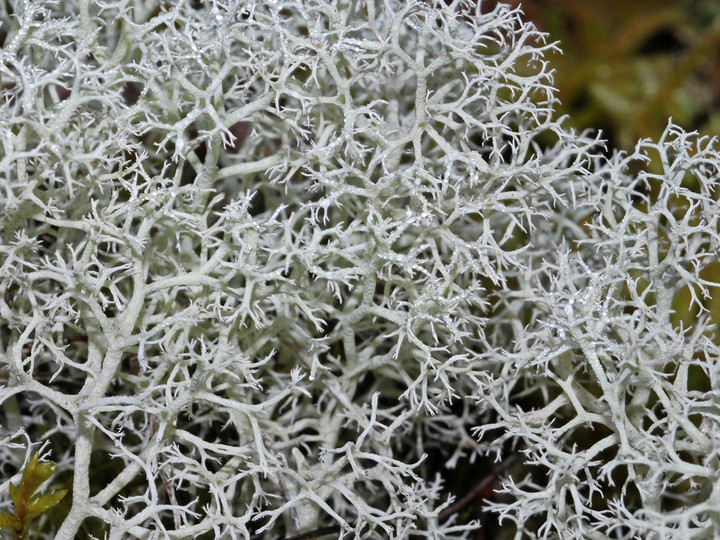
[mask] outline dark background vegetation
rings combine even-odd
[[[551,56],[550,61],[555,70],[555,82],[561,102],[558,113],[569,115],[569,123],[580,128],[600,128],[612,147],[630,150],[639,138],[657,138],[666,126],[668,118],[687,129],[710,135],[720,134],[720,3],[715,0],[505,0],[512,5],[521,5],[526,17],[560,44],[563,53]]]

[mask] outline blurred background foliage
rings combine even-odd
[[[555,82],[561,102],[557,112],[569,115],[569,123],[575,127],[601,129],[611,148],[630,150],[640,138],[659,138],[670,116],[677,125],[709,135],[720,134],[720,1],[707,0],[506,0],[510,5],[521,6],[527,18],[559,44],[563,52],[552,56],[550,61],[555,70]]]

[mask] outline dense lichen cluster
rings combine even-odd
[[[53,487],[73,490],[40,524],[35,538],[277,538],[322,531],[347,538],[469,538],[477,525],[452,498],[448,471],[459,464],[471,472],[476,492],[494,482],[486,503],[517,538],[629,538],[706,537],[718,533],[718,339],[703,315],[718,266],[718,153],[713,144],[670,125],[660,142],[642,141],[633,154],[608,156],[596,136],[571,132],[553,114],[555,96],[544,54],[553,47],[516,10],[469,1],[219,1],[40,0],[1,4],[6,33],[0,56],[0,474],[0,505],[11,476],[22,470],[31,445],[44,443],[58,465]],[[673,314],[683,302],[699,314],[689,325]],[[646,165],[654,153],[661,169]]]

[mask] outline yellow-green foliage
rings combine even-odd
[[[10,495],[14,505],[14,511],[12,515],[6,512],[0,513],[0,529],[11,530],[13,540],[24,540],[28,538],[30,522],[35,518],[50,508],[58,504],[66,494],[67,490],[50,491],[44,494],[35,493],[39,486],[48,479],[55,472],[55,462],[38,463],[39,454],[35,453],[29,460],[23,472],[19,486],[10,483]]]

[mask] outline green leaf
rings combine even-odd
[[[59,490],[40,495],[35,495],[28,506],[28,515],[27,519],[32,519],[59,503],[63,499],[67,492],[67,490]]]
[[[8,513],[3,511],[0,515],[0,529],[13,530],[16,522],[16,518]]]
[[[67,493],[67,490],[52,491],[45,494],[34,493],[41,484],[50,478],[56,468],[53,462],[38,463],[39,454],[35,453],[28,461],[23,471],[19,487],[10,482],[9,487],[10,496],[14,504],[14,514],[10,515],[6,512],[0,513],[0,529],[9,529],[13,531],[13,538],[26,538],[29,530],[30,521],[50,508],[58,504]]]
[[[38,464],[39,454],[35,453],[29,460],[23,472],[20,486],[25,500],[29,500],[32,495],[42,483],[46,481],[51,476],[55,469],[54,463],[51,462]]]
[[[19,496],[18,489],[11,481],[9,485],[9,490],[11,499],[16,507],[20,504],[21,504],[21,501]]]

